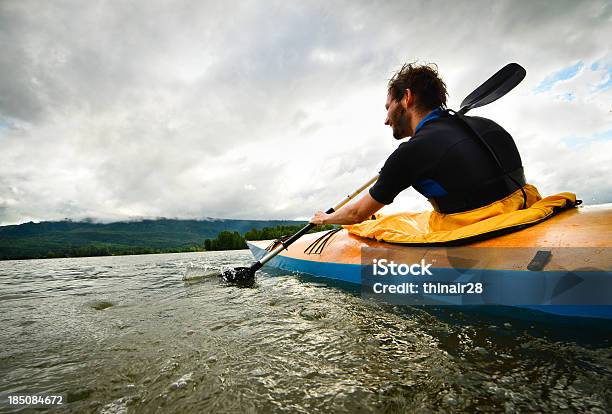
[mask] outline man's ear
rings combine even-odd
[[[406,110],[413,104],[414,100],[414,96],[409,88],[405,89],[404,94],[401,100],[401,103],[404,109]]]

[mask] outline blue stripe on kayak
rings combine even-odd
[[[301,272],[330,279],[339,280],[360,285],[361,283],[361,265],[353,264],[346,264],[327,262],[318,262],[299,259],[278,255],[270,261],[267,265],[289,271]],[[256,259],[259,260],[265,255],[266,251],[260,247],[247,243],[250,249]]]
[[[278,255],[270,261],[267,265],[289,271],[304,273],[329,279],[339,280],[350,283],[361,285],[361,277],[362,265],[325,262],[319,262],[299,259]],[[556,315],[574,317],[584,317],[606,319],[612,319],[612,305],[517,305],[516,307],[544,312]],[[256,259],[260,259],[267,253],[264,249],[247,242],[249,248]],[[518,274],[525,272],[521,271],[503,270],[504,273],[512,272]]]

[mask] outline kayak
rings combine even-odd
[[[411,262],[427,265],[434,274],[451,274],[454,282],[471,277],[484,277],[486,281],[496,280],[487,287],[503,280],[503,289],[498,287],[496,292],[490,292],[491,302],[482,303],[482,298],[466,300],[466,295],[445,295],[435,291],[427,296],[421,290],[419,298],[425,305],[434,303],[445,305],[485,304],[504,305],[569,317],[612,319],[612,259],[612,203],[574,208],[562,211],[545,221],[516,232],[462,246],[411,246],[381,242],[352,235],[345,229],[307,234],[269,261],[266,265],[289,271],[361,285],[364,293],[364,280],[369,280],[373,266],[371,257],[385,257],[387,264],[395,258],[398,264],[410,257]],[[246,241],[255,258],[259,260],[267,253],[274,241]],[[545,298],[536,303],[531,294],[535,288]],[[495,302],[502,297],[515,303]],[[426,275],[419,280],[426,280]]]

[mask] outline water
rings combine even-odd
[[[215,278],[194,277],[193,267],[247,266],[252,260],[247,251],[0,262],[0,316],[2,332],[0,354],[0,411],[35,411],[32,407],[8,406],[7,394],[63,394],[66,405],[37,410],[80,413],[285,412],[391,413],[396,412],[608,412],[612,410],[612,353],[609,323],[569,326],[554,322],[530,322],[510,316],[383,305],[363,300],[351,286],[334,286],[317,279],[268,270],[259,273],[255,288],[242,288],[220,285]],[[186,272],[193,279],[182,281]]]

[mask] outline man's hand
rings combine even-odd
[[[368,192],[361,199],[354,203],[348,204],[333,213],[329,214],[319,211],[310,219],[310,223],[317,225],[328,224],[338,224],[342,225],[359,223],[370,218],[375,213],[385,205],[374,200]]]
[[[319,211],[315,213],[315,214],[310,220],[309,222],[316,225],[321,225],[326,224],[326,220],[329,216],[329,214],[327,214],[322,211]]]

